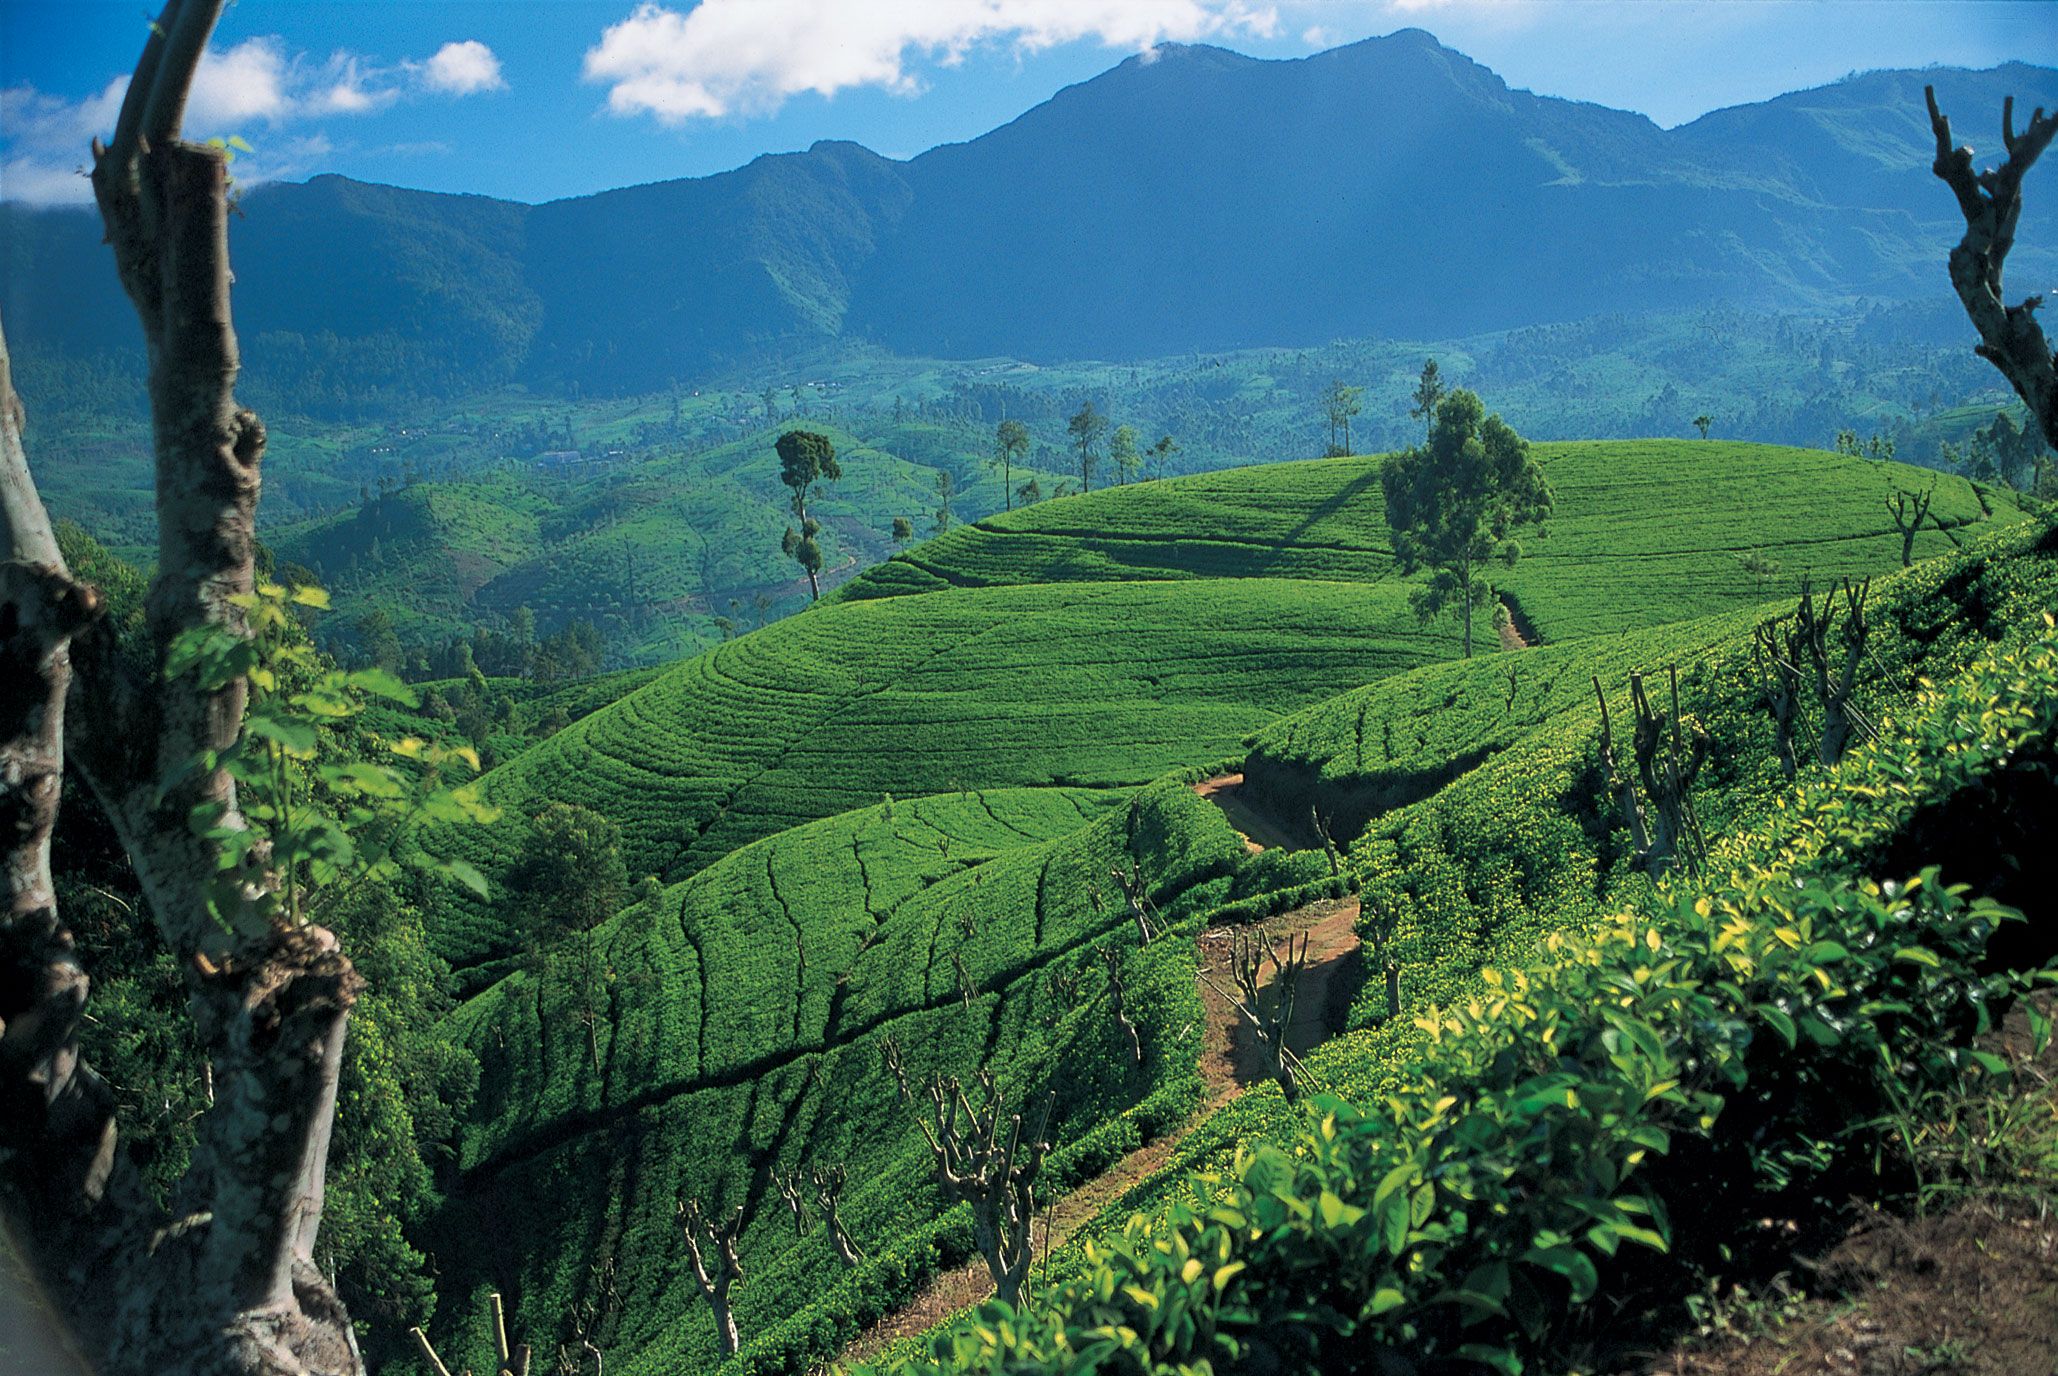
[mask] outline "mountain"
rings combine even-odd
[[[1643,116],[1522,91],[1421,31],[1409,30],[1296,60],[1261,60],[1206,46],[1164,46],[1073,87],[985,136],[896,162],[849,143],[826,143],[705,178],[656,183],[536,206],[367,185],[334,176],[250,190],[235,227],[239,314],[258,382],[277,382],[310,407],[350,407],[389,391],[445,393],[512,381],[580,391],[641,392],[731,365],[849,339],[920,355],[1126,358],[1196,349],[1311,344],[1342,336],[1448,337],[1591,316],[1723,304],[1784,311],[1942,294],[1941,252],[1959,233],[1953,202],[1933,180],[1920,85],[1931,80],[1967,129],[1998,111],[2003,95],[2058,106],[2058,70],[2027,65],[1866,74],[1662,130]],[[0,207],[0,308],[23,345],[90,353],[132,339],[90,213]],[[2026,233],[2015,268],[2034,279],[2058,267],[2052,236]]]

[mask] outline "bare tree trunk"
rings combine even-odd
[[[1938,107],[1933,87],[1925,87],[1926,103],[1937,145],[1932,171],[1952,189],[1966,224],[1966,233],[1947,259],[1951,282],[1982,341],[1974,350],[1997,368],[2026,403],[2047,445],[2058,449],[2058,360],[2034,315],[2043,298],[2033,295],[2013,307],[2003,301],[2003,267],[2014,240],[2022,206],[2021,179],[2058,132],[2058,113],[2047,117],[2039,107],[2020,137],[2013,130],[2013,97],[2004,102],[2002,134],[2006,157],[1998,168],[1975,174],[1971,147],[1953,148],[1950,124]]]
[[[12,977],[0,999],[0,1142],[6,1203],[34,1266],[98,1366],[108,1372],[361,1373],[348,1315],[312,1263],[347,1015],[361,983],[330,932],[285,919],[261,854],[225,899],[219,849],[189,826],[196,806],[214,805],[222,828],[244,827],[231,778],[218,769],[192,768],[167,789],[168,772],[238,741],[248,686],[241,678],[211,692],[161,671],[173,640],[199,626],[245,629],[232,597],[250,591],[263,426],[232,397],[239,362],[229,308],[225,168],[220,151],[179,141],[185,98],[221,0],[171,0],[151,34],[124,102],[112,147],[95,146],[94,186],[122,282],[137,310],[149,354],[160,564],[146,601],[147,664],[131,665],[106,631],[85,628],[96,600],[65,571],[20,454],[18,405],[7,387],[6,555],[0,730],[8,733],[0,812],[19,823],[9,834],[10,909],[0,951]],[[147,1202],[118,1151],[108,1095],[78,1056],[75,1033],[88,985],[49,895],[48,834],[66,761],[89,782],[132,862],[158,929],[186,973],[196,1031],[217,1090],[168,1216]],[[76,631],[71,676],[65,685],[65,643]]]

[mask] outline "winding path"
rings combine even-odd
[[[1165,1166],[1194,1129],[1248,1088],[1266,1078],[1263,1054],[1225,991],[1232,985],[1228,964],[1232,927],[1209,927],[1200,934],[1197,988],[1204,1010],[1203,1044],[1198,1066],[1203,1082],[1203,1100],[1181,1126],[1125,1157],[1056,1201],[1046,1212],[1039,1248],[1042,1257],[1067,1244],[1086,1223]],[[1289,938],[1308,937],[1307,970],[1303,976],[1288,1045],[1302,1055],[1329,1035],[1334,1025],[1331,1006],[1336,981],[1360,943],[1355,925],[1360,903],[1355,897],[1309,904],[1269,923],[1279,954]],[[878,1321],[837,1355],[838,1367],[872,1358],[896,1341],[925,1332],[986,1299],[993,1290],[984,1262],[977,1258],[932,1279],[910,1304]]]

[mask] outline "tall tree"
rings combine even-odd
[[[1020,420],[1003,419],[995,429],[995,456],[1003,468],[1004,501],[1007,508],[1011,510],[1014,497],[1012,478],[1012,463],[1025,457],[1029,450],[1031,438],[1027,428]]]
[[[1440,403],[1446,394],[1446,389],[1436,362],[1433,357],[1426,360],[1418,380],[1418,385],[1412,396],[1411,417],[1424,421],[1426,431],[1433,428]]]
[[[954,475],[947,469],[937,471],[935,486],[939,503],[933,518],[933,527],[936,533],[941,534],[949,530],[954,520],[952,504],[956,491],[956,481]]]
[[[1471,656],[1473,611],[1491,603],[1495,594],[1482,575],[1492,560],[1512,566],[1520,554],[1516,531],[1543,523],[1552,508],[1549,487],[1523,439],[1497,415],[1487,415],[1476,393],[1459,388],[1440,399],[1427,444],[1388,459],[1380,469],[1388,520],[1402,573],[1428,568],[1432,577],[1411,595],[1411,603],[1425,623],[1453,606],[1462,614],[1464,655]]]
[[[1091,491],[1091,477],[1099,458],[1097,447],[1109,423],[1089,398],[1070,419],[1067,429],[1079,453],[1082,492]]]
[[[107,146],[94,144],[92,184],[118,274],[137,311],[147,346],[159,549],[136,654],[95,621],[100,597],[70,574],[28,470],[4,342],[0,358],[0,859],[7,876],[0,942],[0,1190],[15,1239],[96,1366],[105,1372],[358,1373],[363,1370],[347,1313],[314,1261],[346,1024],[363,982],[331,933],[291,910],[261,831],[243,812],[230,762],[241,745],[251,680],[227,657],[211,672],[168,675],[175,647],[207,634],[214,646],[247,646],[264,425],[233,396],[240,363],[230,309],[225,151],[181,138],[188,91],[219,14],[221,0],[170,0],[152,28]],[[168,1212],[152,1202],[120,1147],[111,1091],[77,1054],[89,979],[51,888],[49,844],[67,766],[89,783],[132,863],[153,920],[185,975],[196,1038],[207,1055],[215,1090]]]
[[[807,430],[788,430],[774,444],[781,463],[781,480],[791,491],[790,505],[799,525],[787,527],[782,543],[783,551],[799,563],[808,578],[812,600],[819,600],[818,574],[824,562],[818,539],[821,525],[809,512],[808,506],[818,482],[840,480],[841,474],[833,443],[827,435]]]
[[[1323,404],[1329,431],[1328,456],[1348,456],[1353,452],[1351,432],[1352,419],[1361,412],[1363,388],[1349,385],[1338,378],[1333,379],[1324,393]]]
[[[1133,426],[1125,424],[1116,428],[1110,437],[1108,453],[1110,461],[1118,475],[1118,483],[1125,484],[1134,476],[1142,461],[1139,434]]]
[[[1162,475],[1179,446],[1171,435],[1162,435],[1147,451],[1146,457],[1155,467],[1155,475]]]
[[[2058,449],[2058,360],[2034,314],[2043,300],[2035,295],[2014,306],[2005,305],[2003,281],[2004,260],[2012,247],[2022,207],[2022,179],[2058,132],[2058,112],[2048,116],[2038,106],[2022,134],[2014,132],[2012,96],[2003,101],[2002,138],[2006,156],[1999,167],[1975,173],[1971,147],[1954,147],[1949,121],[1938,106],[1933,87],[1925,87],[1925,96],[1936,144],[1933,172],[1948,185],[1958,202],[1967,230],[1948,258],[1950,280],[1982,342],[1974,350],[1998,369],[2027,404],[2046,445]]]

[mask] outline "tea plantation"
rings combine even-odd
[[[924,1147],[881,1064],[884,1039],[900,1043],[911,1074],[993,1072],[1013,1102],[1048,1085],[1059,1093],[1050,1123],[1057,1170],[1088,1173],[1191,1103],[1198,1028],[1191,940],[1170,934],[1139,950],[1126,911],[1096,894],[1115,862],[1140,865],[1168,924],[1221,897],[1242,847],[1215,810],[1182,787],[1165,784],[1134,796],[1061,789],[995,790],[876,805],[757,841],[644,901],[582,938],[461,1006],[449,1025],[480,1057],[485,1080],[462,1146],[460,1181],[435,1229],[460,1241],[447,1252],[466,1279],[515,1289],[528,1329],[548,1331],[579,1302],[594,1302],[601,1266],[622,1306],[610,1347],[654,1371],[710,1365],[715,1329],[682,1259],[673,1208],[684,1195],[746,1214],[738,1308],[747,1333],[759,1337],[802,1311],[851,1331],[938,1264],[968,1254],[961,1221],[941,1215]],[[770,1181],[773,1170],[842,1164],[852,1180],[841,1215],[871,1259],[846,1275],[818,1227],[802,1238]],[[1142,1032],[1144,1062],[1133,1065],[1095,953],[1110,941],[1123,953],[1125,1009]]]
[[[1867,701],[1880,733],[1837,768],[1805,767],[1797,785],[1778,778],[1759,710],[1742,687],[1748,620],[1699,623],[1646,636],[1644,667],[1678,661],[1686,703],[1717,745],[1696,789],[1714,848],[1705,878],[1652,883],[1630,870],[1594,759],[1599,712],[1573,694],[1507,713],[1535,723],[1421,800],[1377,817],[1350,849],[1370,928],[1396,910],[1407,1007],[1399,1019],[1361,998],[1352,1032],[1311,1056],[1308,1079],[1333,1096],[1298,1114],[1267,1090],[1245,1095],[1186,1140],[1166,1172],[1102,1214],[1094,1253],[1069,1256],[1019,1312],[995,1307],[894,1354],[894,1370],[1030,1372],[1242,1368],[1553,1370],[1587,1362],[1640,1313],[1686,1314],[1685,1298],[1709,1276],[1792,1260],[1749,1222],[1833,1214],[1857,1192],[1895,1189],[1895,1106],[2006,1090],[2006,1064],[1965,1039],[1995,1026],[1994,1009],[2058,974],[2047,856],[2034,855],[2039,815],[2058,800],[2058,531],[2041,522],[1894,576],[1876,589]],[[1486,694],[1495,665],[1442,666],[1320,708],[1267,734],[1266,746],[1312,776],[1341,780],[1386,756],[1358,747],[1355,721],[1408,728],[1450,695]],[[1619,689],[1624,647],[1596,644],[1587,663],[1558,665],[1567,681],[1591,671]]]
[[[1526,541],[1522,563],[1496,581],[1537,638],[1553,640],[1672,621],[1761,600],[1812,574],[1816,581],[1892,567],[1899,563],[1899,539],[1884,503],[1891,493],[1936,488],[1933,517],[1914,543],[1917,558],[1954,548],[1969,526],[2021,518],[2014,494],[1909,466],[1773,445],[1672,440],[1545,442],[1531,446],[1557,500],[1546,534]],[[1113,579],[1248,578],[1382,581],[1390,576],[1392,554],[1374,456],[1258,466],[1135,486],[996,515],[907,551],[855,580],[840,593],[851,600],[955,587]],[[1753,573],[1741,560],[1755,553],[1773,562],[1776,572]]]
[[[969,1225],[929,1184],[926,1151],[881,1064],[889,1035],[915,1070],[993,1071],[1010,1099],[1056,1087],[1054,1183],[1082,1181],[1191,1111],[1199,1037],[1192,934],[1199,924],[1265,915],[1334,889],[1319,852],[1250,854],[1186,781],[1244,757],[1252,789],[1284,816],[1332,815],[1371,930],[1388,916],[1408,1017],[1389,1020],[1375,969],[1347,997],[1349,1031],[1309,1057],[1310,1083],[1362,1103],[1421,1084],[1432,1061],[1414,1015],[1474,995],[1484,967],[1525,961],[1541,939],[1645,893],[1598,764],[1593,676],[1618,698],[1630,670],[1672,664],[1715,745],[1699,786],[1704,822],[1720,835],[1765,824],[1785,793],[1747,677],[1751,625],[1786,608],[1799,574],[1878,573],[1865,706],[1884,719],[2027,624],[2058,588],[2050,537],[2008,500],[1948,479],[1907,573],[1882,497],[1928,475],[1816,452],[1711,443],[1544,445],[1559,513],[1508,582],[1541,647],[1456,662],[1453,627],[1417,623],[1382,543],[1376,460],[1329,460],[1157,482],[1042,505],[937,539],[860,577],[826,604],[684,662],[489,773],[483,787],[510,819],[471,853],[488,873],[503,874],[521,846],[520,822],[555,802],[583,803],[618,823],[630,872],[664,881],[591,934],[525,957],[499,904],[447,903],[432,938],[481,988],[449,1022],[485,1073],[433,1244],[444,1269],[443,1348],[484,1364],[476,1291],[507,1292],[528,1331],[559,1341],[579,1321],[606,1338],[609,1371],[715,1370],[716,1329],[687,1268],[673,1211],[683,1196],[744,1213],[738,1371],[806,1371],[971,1252]],[[1299,1141],[1303,1117],[1259,1088],[1184,1136],[1162,1176],[1105,1214],[1095,1235],[1113,1246],[1135,1207],[1176,1220],[1189,1169],[1241,1170],[1243,1147]],[[867,1258],[844,1270],[818,1224],[799,1235],[772,1176],[804,1164],[848,1167],[844,1217]],[[1143,949],[1107,880],[1115,862],[1140,865],[1171,930]],[[1052,1347],[1000,1350],[991,1325],[946,1339],[962,1360],[1070,1369]],[[1144,1059],[1132,1064],[1095,952],[1119,948]],[[1107,1273],[1074,1249],[1048,1263],[1055,1282],[1102,1286]],[[1781,568],[1748,570],[1735,556],[1754,549]],[[1699,492],[1693,521],[1664,513]]]

